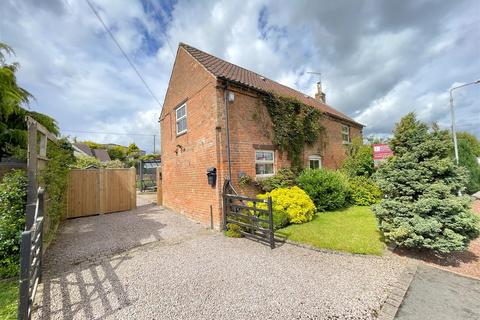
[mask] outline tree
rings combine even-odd
[[[125,160],[126,156],[126,150],[128,149],[122,146],[114,146],[108,149],[108,153],[111,159],[114,160],[118,160],[122,161]]]
[[[126,154],[130,157],[137,158],[140,156],[140,149],[135,143],[131,143],[127,148]]]
[[[94,149],[102,149],[103,147],[103,145],[102,144],[87,140],[83,141],[80,143],[86,144],[89,148],[93,150]]]
[[[471,147],[473,153],[476,157],[480,157],[480,140],[476,137],[474,135],[470,134],[467,132],[457,132],[457,138],[459,141],[462,140],[467,142]]]
[[[459,132],[457,135],[458,141],[459,161],[459,165],[464,167],[468,172],[468,183],[467,181],[466,191],[468,194],[472,194],[480,190],[480,165],[478,162],[477,158],[480,157],[480,142],[476,137],[465,132]]]
[[[465,191],[466,173],[464,169],[455,165],[451,156],[451,141],[449,132],[441,130],[435,125],[431,127],[417,120],[415,114],[411,113],[406,116],[396,125],[390,146],[395,155],[382,165],[374,175],[385,197],[379,204],[373,207],[374,212],[378,219],[380,228],[384,233],[385,238],[402,247],[427,249],[442,253],[467,249],[469,241],[479,236],[478,219],[471,211],[471,199],[467,196],[458,196],[458,191]]]
[[[55,135],[59,134],[58,125],[54,119],[44,114],[27,110],[22,106],[26,106],[33,97],[29,92],[17,85],[15,74],[19,67],[18,63],[7,64],[6,57],[14,54],[14,50],[5,44],[0,43],[0,158],[6,155],[21,158],[26,158],[27,138],[27,125],[25,119],[27,115],[33,118]]]
[[[350,177],[361,176],[369,177],[374,173],[373,154],[372,146],[368,144],[363,144],[362,138],[358,137],[353,139],[352,143],[348,146],[347,151],[347,158],[343,161],[342,166],[342,171],[346,172]]]

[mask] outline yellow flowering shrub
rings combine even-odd
[[[272,198],[272,203],[273,217],[275,225],[278,228],[282,227],[289,223],[299,224],[307,222],[312,220],[315,214],[316,209],[314,203],[306,193],[306,192],[296,186],[289,188],[279,188],[267,193],[258,195],[257,198],[266,200],[270,195]],[[267,204],[259,204],[258,207],[262,209],[267,209]],[[288,218],[288,222],[282,220],[287,220],[282,217]]]

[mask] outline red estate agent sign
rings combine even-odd
[[[377,167],[381,164],[380,163],[388,158],[393,156],[393,152],[388,145],[389,144],[373,144],[373,154],[374,166]]]

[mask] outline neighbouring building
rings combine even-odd
[[[337,169],[345,157],[345,146],[349,144],[354,137],[361,136],[363,126],[325,103],[325,95],[318,83],[318,92],[314,98],[255,73],[182,43],[178,48],[160,119],[161,132],[162,186],[163,205],[169,207],[205,224],[210,224],[212,215],[214,227],[219,228],[221,223],[222,207],[222,185],[228,175],[226,120],[226,109],[228,111],[231,169],[231,180],[234,187],[239,193],[252,195],[250,190],[239,185],[239,178],[244,174],[258,180],[272,175],[281,168],[290,166],[290,162],[285,152],[280,152],[272,142],[273,132],[271,120],[261,97],[269,92],[295,98],[306,104],[319,109],[324,115],[321,121],[325,130],[318,142],[312,146],[306,146],[303,152],[303,162],[305,167]],[[216,182],[214,186],[209,185],[207,178],[207,169],[216,169]]]
[[[74,155],[75,157],[86,156],[94,157],[95,158],[101,162],[106,162],[111,161],[111,159],[106,149],[91,149],[87,144],[83,143],[74,143],[72,144],[74,151]]]

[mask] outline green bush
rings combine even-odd
[[[232,223],[228,223],[227,226],[227,230],[223,232],[225,236],[235,238],[241,238],[242,236],[241,232],[240,234],[241,229],[242,228],[238,225]]]
[[[350,188],[351,192],[351,201],[353,205],[366,206],[374,204],[380,201],[382,194],[380,189],[376,183],[373,180],[363,176],[357,176],[349,179]]]
[[[53,237],[62,218],[65,212],[66,194],[69,172],[75,160],[73,153],[73,148],[66,138],[63,138],[58,140],[57,144],[51,143],[47,144],[47,155],[49,159],[45,169],[40,172],[39,179],[40,183],[45,187],[46,198],[48,202],[46,215],[49,222],[44,239],[48,241]]]
[[[27,180],[25,171],[15,170],[6,174],[0,184],[0,278],[14,277],[18,272],[19,268],[20,242],[21,232],[24,228],[25,222],[24,217],[25,213],[27,189]]]
[[[477,157],[480,157],[476,150],[477,146],[480,142],[474,140],[472,139],[477,139],[473,136],[469,137],[468,133],[460,133],[458,139],[459,165],[467,169],[468,173],[468,181],[466,187],[466,192],[469,194],[473,194],[480,190],[480,165],[478,162]]]
[[[289,225],[290,223],[290,218],[287,212],[283,210],[272,211],[273,218],[273,222],[274,230],[277,230]],[[269,219],[268,214],[263,214],[258,217],[264,220],[268,220]],[[261,226],[265,228],[269,228],[267,223],[262,223]]]
[[[334,210],[339,208],[343,208],[349,206],[350,194],[350,190],[347,176],[341,172],[322,169],[305,169],[300,175],[297,180],[299,185],[310,197],[316,205],[317,210],[322,211]]]
[[[269,192],[275,189],[282,188],[286,188],[294,186],[296,183],[296,176],[291,169],[287,168],[283,168],[278,171],[278,173],[273,176],[263,180],[260,180],[259,182],[261,189],[265,192]]]
[[[307,222],[312,220],[315,214],[315,205],[305,191],[295,186],[290,188],[279,188],[267,193],[258,195],[256,198],[266,200],[270,195],[272,199],[272,206],[274,223],[279,228],[286,226],[289,223],[293,223],[297,224]],[[267,204],[258,204],[258,208],[262,209],[266,209],[268,208]]]
[[[368,144],[363,144],[363,140],[359,137],[353,139],[352,144],[348,145],[347,150],[347,158],[343,161],[341,170],[351,177],[360,176],[370,177],[374,171],[373,156],[373,152],[372,145]]]
[[[101,167],[101,163],[97,158],[90,156],[80,156],[78,157],[77,157],[75,162],[74,164],[74,168],[80,169],[84,169],[91,166],[96,166],[94,167],[100,168]]]
[[[395,155],[383,164],[375,174],[375,178],[385,196],[383,200],[372,208],[379,222],[379,227],[383,231],[385,238],[402,247],[427,249],[443,253],[454,251],[465,250],[468,246],[470,241],[478,236],[479,232],[478,219],[471,210],[471,201],[468,196],[458,196],[459,192],[464,192],[467,178],[466,171],[462,168],[455,165],[451,157],[452,144],[448,131],[439,130],[437,126],[431,127],[417,120],[414,114],[410,113],[397,124],[390,145]]]

